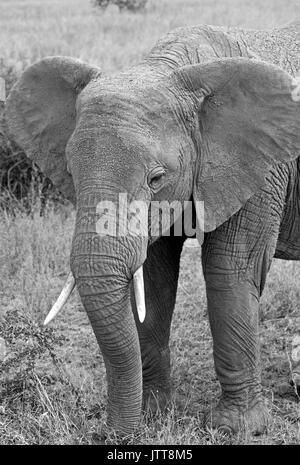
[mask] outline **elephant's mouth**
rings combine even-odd
[[[75,279],[71,270],[68,275],[67,279],[59,296],[53,305],[49,312],[44,321],[44,326],[48,325],[57,315],[60,312],[70,296],[76,284]],[[145,320],[146,314],[145,295],[144,286],[143,269],[143,265],[133,274],[133,280],[134,292],[137,310],[138,316],[141,323]]]

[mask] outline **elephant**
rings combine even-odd
[[[127,70],[106,76],[98,66],[63,56],[46,57],[28,67],[11,90],[6,103],[6,118],[11,137],[76,207],[76,220],[70,255],[70,275],[67,292],[59,298],[64,303],[75,283],[102,353],[106,368],[108,392],[107,427],[123,438],[136,430],[144,404],[152,399],[165,406],[171,391],[169,336],[176,296],[181,254],[186,235],[174,235],[175,217],[167,232],[152,236],[133,234],[98,234],[97,225],[101,215],[97,205],[107,202],[118,204],[120,195],[126,194],[129,202],[142,201],[149,208],[154,201],[202,203],[202,216],[193,210],[193,224],[203,225],[202,252],[201,257],[206,289],[209,320],[213,339],[213,353],[216,372],[222,391],[218,405],[206,420],[212,427],[233,434],[246,426],[256,435],[266,430],[268,417],[262,393],[258,329],[258,307],[272,258],[300,259],[299,217],[300,81],[294,76],[299,48],[295,41],[300,25],[295,23],[272,31],[244,31],[205,25],[178,28],[166,34],[139,63]],[[295,59],[289,59],[292,49]]]

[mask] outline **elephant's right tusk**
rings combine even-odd
[[[141,323],[143,323],[144,320],[146,316],[145,296],[144,289],[143,269],[142,265],[134,274],[133,278],[134,290],[136,304],[138,316]]]
[[[72,292],[75,286],[75,279],[72,273],[73,272],[70,272],[67,279],[65,284],[58,298],[52,307],[46,318],[44,322],[44,325],[46,325],[52,321],[56,315],[57,315],[64,305]]]

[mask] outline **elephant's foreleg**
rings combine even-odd
[[[258,330],[258,312],[259,300],[258,291],[253,283],[248,280],[243,282],[239,282],[229,288],[216,288],[208,283],[207,290],[209,317],[214,343],[214,357],[216,372],[222,388],[222,395],[216,410],[206,419],[215,426],[227,430],[237,431],[243,428],[248,428],[251,432],[260,433],[265,429],[267,417],[262,398]]]
[[[243,427],[255,433],[260,433],[265,429],[267,416],[263,401],[261,385],[259,343],[258,330],[258,315],[259,301],[275,249],[285,195],[284,183],[281,190],[272,177],[266,186],[268,190],[260,192],[246,203],[245,207],[215,231],[206,235],[202,252],[202,260],[207,292],[208,310],[213,339],[214,357],[216,372],[222,388],[221,399],[217,407],[208,417],[212,426],[236,432]]]
[[[147,260],[144,264],[144,275],[146,310],[146,318],[142,324],[136,319],[140,343],[143,368],[143,386],[144,406],[149,405],[153,411],[159,407],[163,408],[170,394],[170,363],[169,340],[171,321],[175,304],[179,269],[180,256],[184,239],[180,237],[162,237],[151,245],[148,250]],[[136,315],[134,296],[132,300],[133,307]]]

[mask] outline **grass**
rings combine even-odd
[[[98,65],[106,72],[114,72],[125,68],[137,62],[154,44],[161,35],[176,27],[201,23],[261,28],[270,27],[287,22],[300,16],[300,3],[296,0],[270,0],[266,1],[260,0],[151,0],[145,12],[133,14],[128,12],[119,13],[117,8],[110,8],[104,13],[92,7],[90,0],[0,0],[0,58],[20,72],[27,65],[47,55],[70,55]]]
[[[36,207],[29,216],[17,211],[12,215],[0,211],[0,337],[0,358],[2,362],[0,385],[0,444],[91,444],[97,442],[105,422],[106,400],[105,368],[87,318],[75,291],[62,314],[46,332],[40,326],[52,302],[58,294],[69,268],[68,261],[74,221],[74,212],[70,206],[49,207],[41,218]],[[268,435],[255,438],[245,433],[230,439],[202,427],[203,413],[216,403],[220,390],[213,367],[212,344],[206,313],[206,300],[200,262],[200,249],[186,247],[182,257],[180,280],[171,338],[173,393],[170,411],[155,418],[144,415],[138,432],[130,441],[135,444],[300,444],[300,412],[298,399],[286,382],[289,376],[291,340],[300,324],[299,297],[300,268],[297,262],[274,261],[261,304],[261,335],[264,390],[271,418]],[[118,13],[115,8],[102,13],[93,9],[88,0],[43,1],[39,0],[0,0],[0,74],[4,77],[7,69],[17,75],[28,64],[46,55],[70,55],[99,65],[107,72],[115,72],[137,62],[164,32],[178,26],[203,23],[265,28],[282,24],[300,15],[299,1],[275,0],[271,1],[209,0],[149,0],[149,6],[143,14]],[[4,340],[8,354],[3,358]]]

